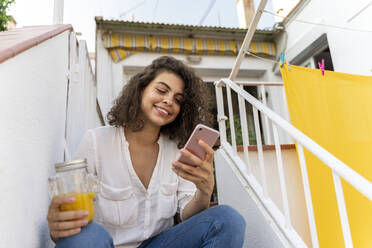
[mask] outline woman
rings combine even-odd
[[[83,211],[59,211],[59,204],[73,202],[75,199],[65,196],[58,196],[52,199],[48,214],[48,220],[51,236],[56,243],[56,248],[69,247],[153,247],[242,247],[244,239],[245,221],[238,212],[228,206],[219,206],[208,208],[214,186],[213,165],[214,150],[200,139],[199,143],[206,153],[205,159],[200,159],[186,150],[182,149],[193,129],[198,123],[211,124],[212,117],[208,110],[209,99],[206,86],[194,72],[180,61],[170,57],[164,56],[155,60],[141,72],[132,77],[124,87],[120,97],[116,101],[108,116],[110,125],[90,130],[86,133],[79,147],[76,158],[87,158],[89,172],[97,175],[100,181],[101,188],[95,203],[95,221],[88,224],[85,218],[87,213]],[[176,161],[180,153],[192,160],[198,166],[194,167]],[[176,213],[182,222],[174,226],[174,217]]]

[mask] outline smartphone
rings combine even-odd
[[[213,147],[217,140],[219,136],[219,132],[213,129],[202,124],[198,124],[195,128],[184,147],[184,149],[188,150],[189,151],[196,156],[203,160],[204,160],[205,154],[206,154],[203,148],[198,144],[198,140],[200,139],[202,140],[212,147]],[[196,166],[193,162],[186,157],[182,155],[177,160],[181,162],[192,166]]]

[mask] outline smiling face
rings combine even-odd
[[[164,71],[158,74],[146,87],[143,91],[142,95],[141,108],[141,115],[144,120],[145,125],[152,125],[160,127],[168,124],[175,120],[177,116],[180,111],[183,98],[184,82],[180,77],[173,73]]]

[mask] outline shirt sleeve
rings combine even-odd
[[[188,180],[184,179],[180,176],[178,176],[179,182],[177,193],[178,203],[178,207],[177,212],[180,213],[180,217],[181,221],[183,221],[182,217],[182,213],[184,208],[193,198],[197,190],[196,185],[192,182]]]
[[[97,175],[97,168],[96,170],[97,162],[95,148],[95,140],[93,136],[93,132],[91,130],[87,130],[79,144],[79,145],[76,151],[73,156],[73,159],[82,159],[86,158],[87,159],[88,169],[88,173],[93,173],[91,174]]]

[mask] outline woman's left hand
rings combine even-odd
[[[213,167],[214,151],[208,144],[201,140],[199,140],[198,143],[205,151],[206,153],[204,160],[201,159],[194,155],[190,152],[185,149],[181,149],[180,151],[182,155],[193,161],[196,166],[192,166],[187,164],[182,163],[179,161],[175,161],[171,164],[174,166],[173,171],[178,175],[187,180],[191,181],[195,184],[199,191],[210,198],[213,192],[214,184],[215,184],[213,171],[214,171]]]

